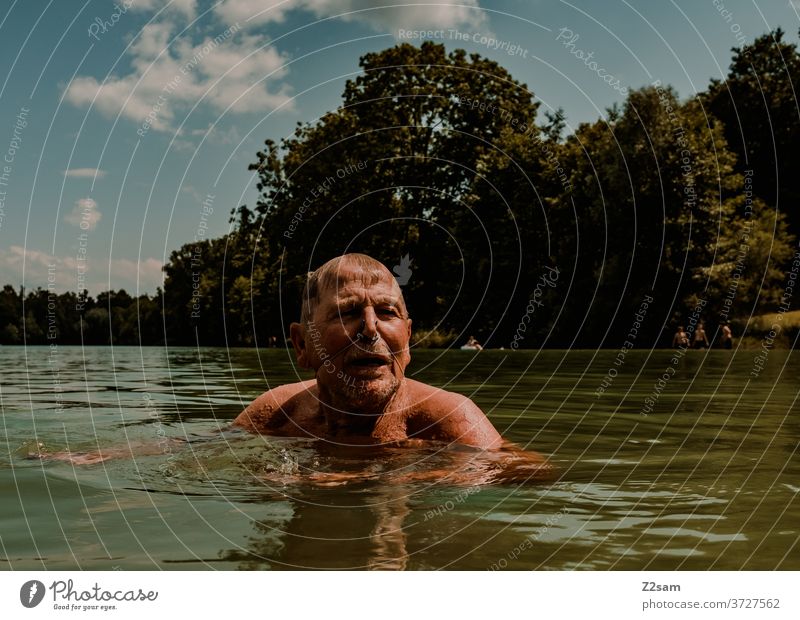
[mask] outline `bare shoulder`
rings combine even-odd
[[[267,391],[257,398],[234,420],[233,424],[253,432],[262,432],[270,428],[283,423],[298,407],[307,395],[312,397],[311,392],[316,393],[316,379],[283,385]]]
[[[409,423],[409,434],[421,438],[455,442],[487,449],[502,447],[502,438],[480,408],[466,396],[407,379],[408,391],[413,403]]]

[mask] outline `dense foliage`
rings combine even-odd
[[[268,345],[273,337],[282,343],[288,323],[298,316],[303,275],[335,255],[356,251],[368,253],[393,268],[403,288],[421,345],[463,341],[471,334],[493,347],[574,346],[621,346],[636,323],[635,346],[669,344],[676,325],[687,322],[697,306],[710,334],[722,320],[745,321],[749,316],[775,310],[784,292],[787,266],[797,250],[794,235],[800,231],[800,177],[793,176],[800,128],[795,87],[800,76],[800,55],[778,29],[735,51],[727,81],[712,81],[707,92],[683,102],[670,87],[656,83],[629,93],[624,103],[593,123],[582,124],[566,137],[560,111],[541,112],[534,94],[495,62],[436,44],[401,45],[361,58],[362,74],[347,82],[340,107],[278,142],[268,139],[251,167],[258,175],[259,200],[252,210],[243,205],[232,211],[233,232],[221,238],[188,244],[171,253],[163,294],[132,299],[123,290],[80,299],[73,294],[57,295],[54,312],[43,289],[22,296],[6,286],[0,299],[0,338],[5,342],[46,343],[49,325],[54,325],[59,342],[138,344]]]

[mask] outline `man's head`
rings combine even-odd
[[[348,254],[330,260],[308,276],[302,299],[301,323],[292,323],[291,335],[300,366],[315,369],[321,396],[329,400],[328,404],[346,411],[362,413],[380,413],[399,387],[410,359],[409,345],[411,324],[399,285],[386,267],[371,257],[361,254]]]

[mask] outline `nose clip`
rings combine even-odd
[[[366,323],[365,319],[362,319],[360,327],[356,337],[357,340],[365,340],[372,344],[376,343],[379,338],[377,331],[374,336],[370,338],[363,334],[363,332],[366,326]]]

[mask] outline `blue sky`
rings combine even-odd
[[[357,72],[359,56],[405,41],[419,44],[410,31],[434,30],[433,38],[451,49],[460,47],[497,60],[534,92],[544,108],[564,107],[569,127],[600,117],[608,106],[624,100],[624,90],[659,81],[674,85],[683,98],[706,88],[710,77],[725,77],[731,49],[780,25],[795,42],[800,24],[800,1],[778,0],[573,0],[460,0],[428,3],[397,0],[87,0],[4,0],[0,9],[0,55],[4,68],[0,85],[0,241],[0,284],[47,286],[49,274],[56,290],[125,288],[130,292],[153,292],[162,281],[161,267],[171,251],[201,235],[218,236],[227,232],[230,208],[256,202],[255,180],[247,168],[265,138],[281,139],[299,122],[310,122],[338,105],[345,80]],[[576,50],[593,56],[595,68],[576,57]]]

